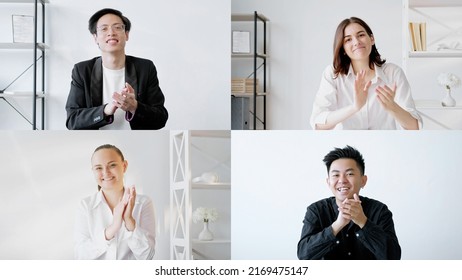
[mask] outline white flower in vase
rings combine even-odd
[[[198,207],[193,213],[193,222],[197,223],[202,221],[204,226],[204,227],[200,234],[199,235],[199,240],[208,241],[213,240],[214,237],[212,232],[208,229],[208,226],[209,222],[215,222],[218,218],[218,214],[215,208],[210,208]]]
[[[459,76],[458,78],[455,74],[449,73],[441,73],[438,77],[438,81],[439,85],[444,86],[446,90],[446,94],[442,101],[442,106],[448,107],[452,107],[456,105],[456,101],[455,100],[451,95],[451,88],[454,88],[459,86],[461,82]]]

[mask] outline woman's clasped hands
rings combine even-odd
[[[123,196],[118,203],[114,208],[113,213],[113,221],[111,225],[106,228],[105,232],[105,236],[107,240],[111,240],[121,228],[124,223],[127,231],[132,231],[135,229],[136,225],[135,219],[133,217],[133,212],[136,196],[136,191],[134,185],[128,188],[124,188],[124,192]]]

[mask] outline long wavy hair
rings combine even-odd
[[[349,17],[351,18],[344,19],[338,26],[336,31],[334,41],[333,50],[334,60],[333,58],[334,76],[336,77],[340,74],[347,74],[351,63],[351,59],[347,55],[343,46],[344,42],[344,30],[349,24],[356,23],[362,26],[370,37],[373,37],[373,33],[371,29],[362,19],[355,17]],[[377,66],[381,66],[387,61],[384,59],[382,59],[377,49],[375,43],[372,47],[371,52],[369,56],[369,66],[372,70],[375,63]]]

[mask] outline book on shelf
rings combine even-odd
[[[426,24],[427,23],[423,22],[419,24],[420,28],[420,34],[422,47],[422,51],[427,51],[426,28]]]
[[[411,47],[412,52],[413,51],[425,51],[427,50],[426,35],[426,23],[424,22],[418,23],[420,22],[409,22],[409,27],[412,46]]]
[[[232,85],[231,92],[231,93],[238,94],[248,94],[253,93],[254,87],[254,79],[244,78],[232,78],[231,87]],[[255,81],[257,85],[257,92],[258,90],[258,79]]]

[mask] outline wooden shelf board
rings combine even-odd
[[[456,57],[462,57],[462,49],[461,51],[457,51],[455,50],[453,51],[413,51],[409,52],[409,57],[425,57],[430,58],[435,57],[433,58],[449,57],[447,58]]]
[[[230,138],[230,131],[228,130],[192,130],[191,132],[191,136],[196,137],[201,137],[220,138]]]
[[[412,7],[457,7],[462,6],[462,2],[459,0],[437,0],[439,1],[431,0],[409,0],[409,6]]]
[[[231,57],[234,58],[243,58],[241,59],[248,58],[253,58],[254,56],[254,54],[253,53],[247,54],[242,54],[232,53]],[[270,57],[266,54],[263,54],[257,53],[257,57],[260,58],[267,58]]]
[[[193,183],[192,186],[193,189],[200,189],[217,190],[230,190],[231,187],[231,183]]]
[[[441,101],[437,100],[415,100],[415,105],[417,109],[428,109],[447,110],[462,110],[462,105],[457,105],[454,107],[444,107],[441,105]]]
[[[0,0],[0,3],[12,3],[10,4],[19,3],[35,3],[35,0]],[[40,0],[37,2],[42,3],[49,3],[49,0]]]
[[[253,22],[255,18],[254,15],[255,14],[232,14],[231,17],[231,21],[238,22]],[[269,21],[269,19],[265,16],[261,14],[258,14],[259,17],[265,21]]]
[[[192,242],[194,244],[230,244],[231,242],[231,240],[227,239],[216,239],[209,241],[204,241],[197,239],[193,239]]]
[[[252,93],[231,93],[232,96],[237,97],[247,97],[249,98],[254,96],[254,94]],[[268,92],[259,92],[258,91],[257,96],[264,96],[268,95]]]
[[[2,93],[0,93],[0,97],[29,97],[29,98],[33,96],[33,92],[31,91],[6,91]],[[42,92],[37,92],[37,98],[44,98],[45,96],[46,95]]]
[[[0,43],[0,49],[5,49],[12,50],[17,49],[15,50],[34,49],[34,43]],[[49,46],[43,43],[38,43],[38,49],[42,50],[47,49],[49,49]]]

